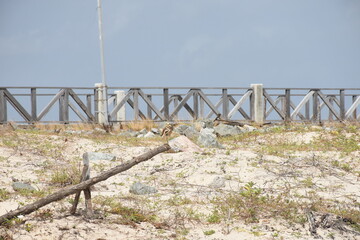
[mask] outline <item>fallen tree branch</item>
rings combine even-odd
[[[37,201],[33,203],[29,204],[0,216],[0,225],[8,220],[13,218],[19,215],[25,215],[30,213],[52,202],[60,200],[68,196],[76,193],[80,191],[88,188],[93,185],[97,183],[105,180],[112,176],[125,171],[142,162],[150,159],[156,155],[163,152],[170,150],[171,148],[168,144],[164,144],[141,155],[127,162],[110,169],[106,171],[95,177],[89,179],[78,184],[64,188]]]

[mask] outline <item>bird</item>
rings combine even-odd
[[[163,129],[161,133],[161,137],[166,138],[168,141],[168,139],[172,133],[172,132],[174,128],[173,124],[169,123],[167,123],[165,127]]]

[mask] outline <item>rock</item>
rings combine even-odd
[[[153,134],[160,135],[160,130],[157,128],[152,128],[151,131]]]
[[[100,133],[104,133],[105,135],[106,131],[106,130],[99,128],[94,128],[94,132]]]
[[[156,136],[153,132],[150,131],[143,136],[145,138],[152,138]]]
[[[201,146],[208,147],[221,148],[225,148],[217,141],[216,136],[214,133],[214,129],[206,128],[205,128],[200,131],[200,134],[198,138],[198,142]]]
[[[209,187],[216,188],[221,188],[225,187],[225,182],[226,182],[225,178],[218,176],[216,177],[215,177],[211,183],[210,182]]]
[[[232,126],[223,124],[219,124],[218,126],[214,127],[215,133],[219,135],[220,136],[232,136],[241,134],[242,132],[240,128],[236,126]]]
[[[200,123],[202,128],[212,128],[214,127],[214,123],[213,121],[209,119],[204,119],[206,120],[202,120]]]
[[[131,130],[126,130],[128,131],[122,132],[119,134],[120,136],[131,137],[135,137],[139,134],[135,131]]]
[[[116,160],[116,156],[112,154],[107,153],[91,152],[88,152],[84,153],[88,156],[86,156],[89,161],[104,160],[112,161]]]
[[[138,133],[137,138],[142,138],[146,135],[144,134],[139,134]]]
[[[36,191],[36,189],[29,184],[21,182],[13,182],[12,186],[15,191],[27,190],[28,191]]]
[[[177,137],[169,141],[169,144],[172,149],[177,152],[181,151],[184,152],[201,152],[201,148],[198,146],[185,136],[182,135],[182,136]]]
[[[148,132],[145,128],[138,132],[139,133],[139,135],[142,134],[144,135]]]
[[[139,182],[137,182],[132,185],[131,186],[129,192],[138,195],[143,195],[150,194],[158,192],[157,191],[154,187],[148,186]]]
[[[174,128],[174,132],[175,132],[181,135],[184,135],[185,130],[186,130],[191,126],[185,125],[180,125]]]
[[[257,130],[258,129],[254,127],[249,125],[245,125],[242,127],[245,131],[250,132]]]
[[[200,133],[197,131],[196,130],[193,126],[189,126],[184,132],[183,135],[184,135],[189,138],[198,138],[198,137]]]

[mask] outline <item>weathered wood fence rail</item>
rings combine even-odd
[[[104,95],[104,88],[100,83],[93,88],[41,87],[0,87],[0,125],[9,121],[24,123],[34,123],[38,122],[49,123],[66,123],[79,122],[104,123],[105,117],[112,123],[127,121],[147,120],[162,121],[212,119],[219,115],[224,120],[245,121],[254,121],[260,123],[271,121],[296,121],[309,122],[332,121],[360,121],[360,117],[358,113],[360,109],[360,88],[335,89],[331,88],[314,89],[304,88],[263,88],[262,84],[254,84],[247,88],[214,88],[206,87],[198,88],[184,87],[180,88],[176,87],[107,87]]]

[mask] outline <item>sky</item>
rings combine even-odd
[[[264,87],[295,88],[360,88],[360,0],[177,0],[102,0],[103,18],[103,34],[105,53],[106,79],[108,86],[141,87],[149,86],[158,87],[248,87],[253,83],[263,83]],[[92,87],[101,80],[100,53],[97,8],[97,0],[0,0],[0,86],[41,86]]]

